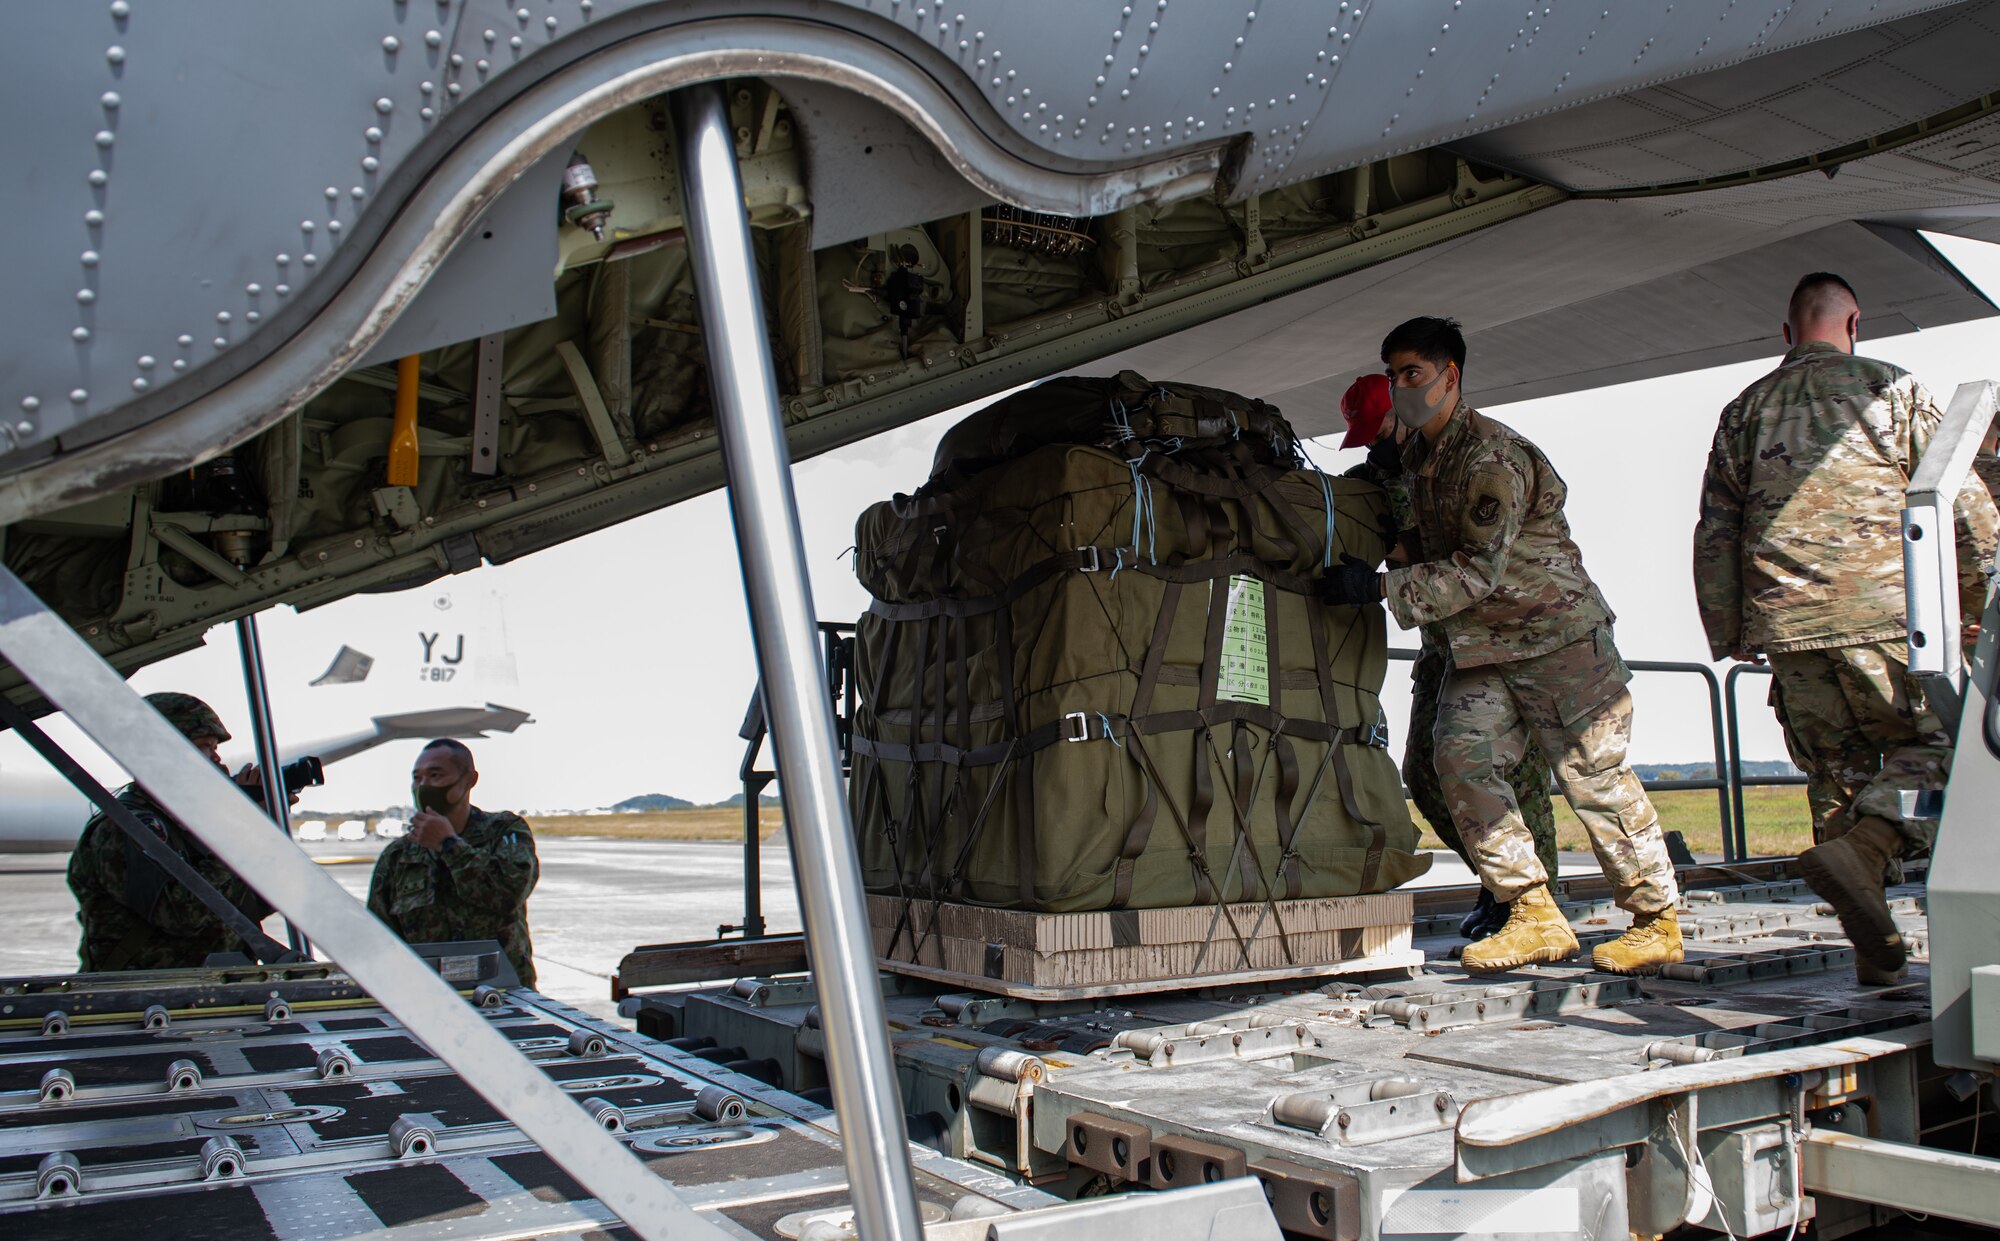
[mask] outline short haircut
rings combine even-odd
[[[449,738],[440,738],[427,742],[420,753],[435,749],[443,750],[452,754],[459,760],[465,770],[469,772],[475,770],[475,766],[472,753],[468,747],[458,740]]]
[[[1384,339],[1381,348],[1381,359],[1386,365],[1392,353],[1413,352],[1442,371],[1448,362],[1463,373],[1467,350],[1460,324],[1453,319],[1426,316],[1411,319],[1395,327]]]
[[[1821,271],[1807,274],[1797,282],[1788,304],[1787,318],[1789,323],[1799,325],[1821,322],[1830,318],[1843,317],[1851,309],[1859,310],[1858,297],[1849,283],[1837,273]]]

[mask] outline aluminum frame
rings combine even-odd
[[[791,823],[789,833],[811,966],[819,984],[828,1073],[840,1125],[859,1232],[872,1241],[915,1241],[923,1233],[859,869],[840,766],[791,476],[791,470],[726,98],[721,84],[710,83],[679,90],[670,99],[691,266],[702,315],[711,389],[768,720]]]
[[[2000,401],[2000,385],[1988,379],[1959,385],[1928,450],[1908,484],[1902,517],[1909,669],[1915,676],[1944,680],[1956,698],[1963,692],[1964,674],[1956,553],[1954,504]],[[1955,730],[1956,711],[1944,713]]]
[[[264,812],[245,798],[225,774],[204,759],[62,620],[11,572],[0,565],[0,655],[22,672],[42,694],[146,787],[151,795],[238,874],[243,875],[299,930],[313,938],[371,996],[639,1235],[653,1241],[724,1237],[724,1231],[699,1215],[488,1023],[427,965],[287,838],[274,833]]]

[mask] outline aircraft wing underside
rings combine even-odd
[[[718,486],[721,481],[664,95],[691,82],[726,79],[793,452],[808,456],[1050,374],[1119,367],[1271,397],[1309,434],[1332,430],[1336,395],[1396,318],[1443,308],[1471,329],[1474,394],[1486,404],[1709,366],[1766,352],[1773,309],[1800,270],[1832,266],[1861,283],[1875,333],[1956,322],[1994,311],[1914,230],[2000,236],[2000,1],[1841,0],[1748,13],[1727,0],[1577,9],[1411,0],[1244,11],[1184,3],[660,3],[625,0],[287,6],[192,0],[168,24],[127,6],[45,6],[26,13],[0,91],[20,115],[46,115],[0,193],[19,228],[2,241],[15,285],[0,380],[0,549],[6,564],[123,670],[195,645],[210,625],[280,602],[305,607],[515,558]],[[400,358],[417,358],[419,481],[388,481]],[[31,701],[14,670],[0,667],[0,689]]]

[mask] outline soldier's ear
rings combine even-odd
[[[1784,341],[1788,348],[1795,345],[1790,324],[1787,322],[1781,326],[1781,333]]]

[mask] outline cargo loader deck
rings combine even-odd
[[[1008,998],[884,973],[883,983],[905,1106],[942,1150],[1069,1197],[1130,1188],[1169,1188],[1249,1175],[1261,1179],[1288,1235],[1336,1239],[1439,1235],[1605,1238],[1666,1233],[1685,1221],[1742,1237],[1816,1219],[1817,1236],[1838,1238],[1898,1217],[1892,1209],[1842,1198],[1826,1154],[1843,1137],[1969,1152],[1990,1099],[1930,1064],[1926,905],[1920,884],[1893,890],[1894,911],[1914,954],[1909,976],[1890,988],[1857,985],[1852,950],[1829,911],[1782,860],[1683,870],[1688,961],[1648,979],[1596,973],[1582,960],[1475,979],[1456,967],[1457,920],[1474,895],[1470,888],[1418,890],[1414,941],[1426,964],[1368,975],[1051,1002]],[[808,978],[768,974],[715,990],[656,991],[627,1002],[642,1028],[688,1047],[775,1061],[785,1087],[811,1094],[823,1085],[814,991]],[[1618,933],[1625,920],[1594,877],[1563,882],[1565,909],[1585,946]],[[1944,1217],[1987,1219],[1995,1209],[1973,1200],[1926,1207]],[[627,960],[628,973],[666,963],[642,952]]]

